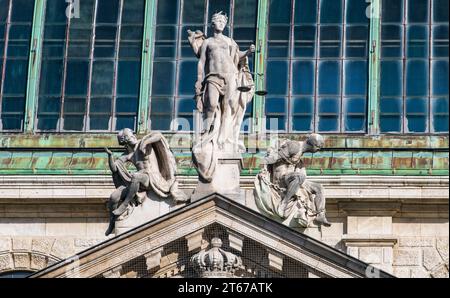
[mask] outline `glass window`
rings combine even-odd
[[[266,74],[266,88],[269,97],[282,96],[287,99],[286,110],[288,120],[284,121],[280,115],[272,113],[275,122],[288,124],[277,126],[276,130],[282,128],[288,132],[359,133],[366,131],[366,122],[367,96],[369,20],[366,15],[368,3],[358,0],[274,0],[270,1],[269,20],[268,48]],[[267,127],[269,128],[271,119],[266,115]],[[271,112],[267,107],[265,112]],[[353,104],[358,106],[353,109]]]
[[[194,131],[194,111],[196,107],[194,97],[197,74],[198,60],[195,56],[187,39],[187,30],[195,31],[200,30],[208,36],[211,36],[210,21],[213,14],[221,11],[228,15],[229,20],[224,34],[234,39],[243,51],[255,42],[257,13],[257,0],[192,0],[188,1],[172,0],[159,0],[157,4],[157,10],[153,59],[153,66],[152,83],[150,99],[150,120],[152,129],[167,131]],[[244,117],[242,131],[249,131],[249,121],[252,111],[252,104],[248,104]],[[253,57],[249,60],[251,68],[253,65]],[[280,10],[280,19],[284,12]]]
[[[25,103],[30,45],[32,21],[35,2],[34,0],[1,0],[0,3],[0,131],[19,131],[23,129],[25,109]]]
[[[381,88],[380,115],[381,133],[437,133],[448,132],[448,110],[438,110],[445,107],[448,98],[448,0],[384,0],[382,10]]]
[[[37,130],[44,131],[113,131],[126,127],[136,129],[137,106],[139,94],[141,55],[144,15],[144,0],[80,0],[80,15],[68,19],[65,13],[68,3],[58,0],[46,0],[46,6],[43,49],[37,119]]]

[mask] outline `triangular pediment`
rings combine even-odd
[[[371,266],[306,235],[287,227],[219,194],[214,194],[201,199],[79,253],[72,257],[55,264],[30,276],[35,278],[70,277],[198,277],[200,268],[195,268],[195,256],[208,259],[208,252],[212,247],[213,239],[221,239],[220,250],[225,263],[234,255],[240,262],[235,261],[233,271],[230,264],[224,264],[224,274],[231,274],[236,277],[366,277],[366,273],[371,271]],[[381,270],[380,277],[393,277]],[[207,272],[209,268],[203,268],[203,273]]]

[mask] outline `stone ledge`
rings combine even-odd
[[[368,247],[368,246],[372,247],[376,246],[387,247],[393,247],[398,241],[398,237],[393,235],[372,235],[368,234],[364,235],[350,235],[346,234],[342,236],[342,241],[346,246],[359,247]]]

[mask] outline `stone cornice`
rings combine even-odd
[[[340,277],[363,277],[368,265],[320,242],[288,228],[261,215],[243,206],[229,200],[219,195],[213,195],[179,209],[141,226],[80,253],[69,259],[54,265],[32,276],[33,277],[92,277],[117,267],[132,259],[159,249],[165,245],[195,232],[213,223],[217,223],[244,236],[264,244],[268,248],[290,257],[312,268],[329,276]]]

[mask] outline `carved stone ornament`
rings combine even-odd
[[[233,277],[236,270],[242,267],[242,261],[240,257],[232,253],[226,251],[222,249],[222,239],[216,237],[211,240],[211,248],[208,250],[202,250],[191,258],[192,263],[194,268],[200,277],[207,278]]]
[[[255,178],[255,186],[254,195],[257,206],[262,213],[279,221],[288,226],[293,227],[305,228],[310,227],[314,224],[327,226],[331,225],[326,218],[325,213],[325,200],[323,187],[319,184],[311,181],[307,178],[306,170],[302,161],[303,154],[307,152],[315,153],[323,147],[324,143],[323,137],[317,134],[312,134],[308,136],[306,141],[302,142],[287,140],[282,141],[277,148],[273,148],[269,150],[263,162],[265,167],[260,174]]]

